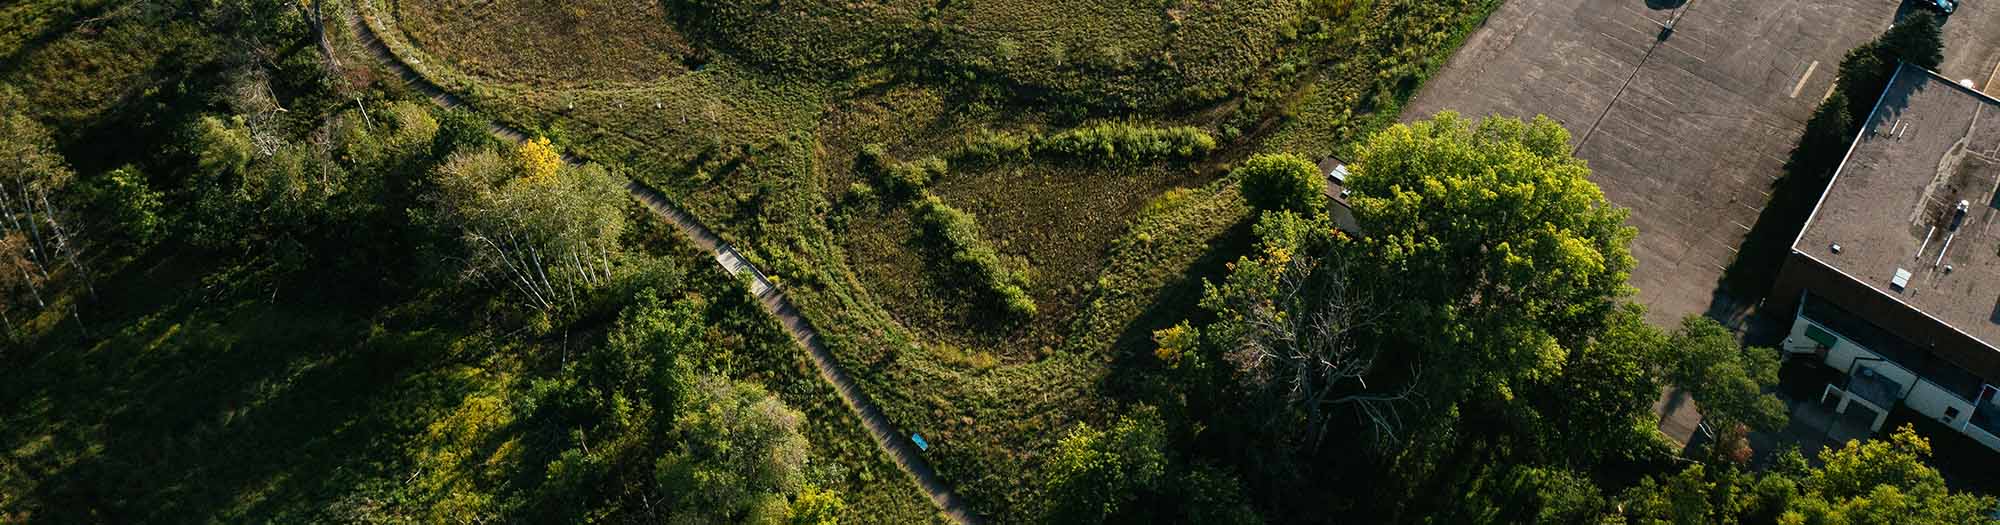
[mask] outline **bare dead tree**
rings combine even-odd
[[[323,15],[323,0],[294,0],[291,4],[294,9],[307,26],[316,42],[329,72],[339,71],[340,64],[335,51],[325,30],[325,19]]]
[[[81,256],[81,246],[73,236],[66,213],[54,205],[48,196],[47,180],[17,180],[0,180],[0,237],[5,239],[0,245],[6,252],[0,254],[0,264],[12,267],[1,269],[9,274],[1,283],[8,284],[6,293],[19,293],[23,288],[34,302],[34,309],[48,308],[51,288],[61,282],[81,282],[95,299],[94,285]],[[11,332],[12,318],[6,320]],[[17,172],[16,176],[31,175]]]
[[[612,278],[611,249],[623,221],[615,209],[600,205],[618,189],[610,179],[588,182],[576,179],[609,177],[598,171],[580,170],[554,182],[508,181],[493,183],[484,174],[503,169],[501,160],[490,154],[456,157],[440,170],[441,180],[447,188],[434,204],[459,231],[469,255],[466,261],[466,277],[514,290],[527,307],[548,313],[575,303],[591,289],[603,285]]]
[[[53,244],[51,248],[55,254],[63,258],[63,262],[67,262],[70,268],[85,286],[92,299],[96,299],[93,279],[82,263],[80,257],[81,245],[75,241],[71,234],[71,229],[63,224],[67,221],[58,220],[62,215],[50,202],[46,191],[41,191],[37,196],[42,208],[41,218],[47,222]]]
[[[1412,400],[1418,370],[1412,369],[1405,387],[1385,390],[1370,386],[1369,377],[1376,375],[1381,349],[1358,338],[1380,322],[1384,314],[1373,305],[1369,295],[1353,284],[1344,259],[1335,256],[1323,259],[1295,257],[1279,272],[1275,293],[1266,298],[1243,298],[1232,308],[1241,314],[1242,338],[1225,357],[1251,386],[1279,395],[1306,415],[1306,442],[1315,450],[1326,435],[1330,417],[1339,408],[1350,408],[1380,442],[1397,441],[1404,426],[1398,406]]]

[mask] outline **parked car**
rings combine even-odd
[[[1948,15],[1952,13],[1956,8],[1957,0],[1915,0],[1920,5],[1937,11],[1941,14]]]

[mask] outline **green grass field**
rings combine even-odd
[[[683,74],[702,61],[696,50],[670,25],[659,3],[594,1],[552,3],[538,0],[471,1],[465,0],[404,0],[396,3],[400,26],[415,44],[471,74],[490,79],[548,87],[599,86],[658,81]]]
[[[690,46],[709,50],[702,71],[590,90],[562,82],[530,84],[538,69],[494,75],[460,58],[435,63],[487,112],[550,133],[576,152],[644,167],[638,174],[704,219],[780,281],[895,424],[931,439],[930,460],[988,516],[1027,519],[1037,513],[1036,473],[1059,431],[1079,421],[1102,422],[1117,409],[1136,366],[1144,368],[1152,330],[1170,325],[1199,296],[1197,268],[1233,258],[1247,211],[1218,175],[1232,160],[1261,149],[1327,154],[1393,118],[1393,110],[1494,4],[1487,2],[1438,4],[1234,2],[1151,5],[1072,0],[1051,5],[1044,2],[914,3],[730,2],[670,3],[666,23],[646,29],[619,23],[598,42],[639,41],[650,35],[684,35]],[[1146,125],[1196,125],[1224,139],[1223,147],[1205,160],[1109,165],[1038,156],[986,163],[957,162],[926,190],[973,216],[1004,264],[1028,275],[1038,313],[1027,323],[998,326],[968,305],[963,283],[949,282],[922,254],[911,209],[884,200],[874,182],[853,170],[860,146],[881,142],[895,159],[948,158],[971,136],[985,129],[1049,134],[1084,123],[1077,118],[1114,108],[1141,109],[1122,117]],[[413,56],[458,57],[468,45],[432,50],[418,28],[403,27]],[[397,20],[446,20],[429,1],[399,3]],[[478,46],[504,50],[511,35]],[[609,71],[588,78],[631,79]]]

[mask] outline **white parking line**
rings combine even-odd
[[[1790,94],[1789,98],[1797,98],[1808,79],[1812,76],[1820,62],[1816,60],[1811,63],[1806,71],[1798,80]]]
[[[1996,90],[1993,84],[1996,78],[2000,78],[2000,63],[1996,63],[1994,68],[1985,85],[1981,86],[1982,90],[1991,95],[2000,96],[2000,90]]]

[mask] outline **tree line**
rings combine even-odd
[[[1754,469],[1744,437],[1750,430],[1775,431],[1787,424],[1786,407],[1768,392],[1777,382],[1778,354],[1774,349],[1739,346],[1734,333],[1707,318],[1691,317],[1669,330],[1647,325],[1626,280],[1633,265],[1624,211],[1607,201],[1569,149],[1567,131],[1544,116],[1529,122],[1497,117],[1475,122],[1448,113],[1377,133],[1361,147],[1348,182],[1359,231],[1341,231],[1327,212],[1323,178],[1308,160],[1290,155],[1255,156],[1234,170],[1242,196],[1260,210],[1253,248],[1204,285],[1198,311],[1154,334],[1153,362],[1129,415],[1107,431],[1080,425],[1052,451],[1057,475],[1047,483],[1050,522],[1185,521],[1188,501],[1249,501],[1262,520],[1288,522],[1598,523],[1877,523],[1888,515],[1909,523],[1988,523],[1993,497],[1951,491],[1928,462],[1930,446],[1906,428],[1886,438],[1817,452],[1781,451],[1774,467]],[[1689,390],[1718,439],[1684,456],[1659,433],[1652,404],[1669,385]],[[1164,475],[1220,466],[1241,480],[1197,491]]]

